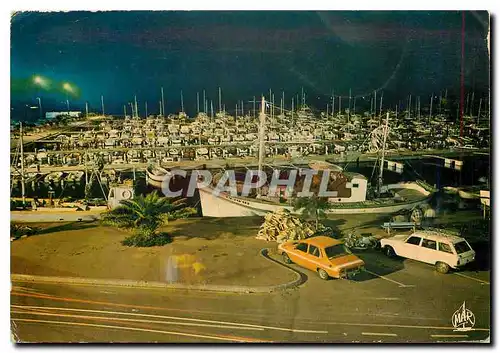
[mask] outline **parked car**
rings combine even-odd
[[[461,267],[475,260],[475,252],[464,238],[438,231],[423,230],[415,232],[410,235],[397,235],[390,238],[381,239],[381,247],[387,256],[399,256],[415,260],[434,265],[439,273],[447,273],[451,268],[456,269]]]
[[[310,238],[293,242],[287,242],[279,245],[278,250],[282,257],[284,262],[288,264],[293,263],[318,273],[319,277],[324,280],[328,280],[330,277],[337,278],[351,278],[360,272],[364,267],[364,261],[360,259],[349,250],[341,241],[325,236],[317,236]]]

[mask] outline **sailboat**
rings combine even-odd
[[[328,199],[332,204],[332,208],[326,213],[337,214],[385,213],[393,213],[406,209],[410,209],[423,204],[427,204],[434,190],[423,182],[411,182],[385,185],[381,185],[384,160],[385,144],[388,130],[386,126],[382,151],[382,159],[380,165],[379,183],[378,187],[379,195],[390,190],[394,193],[394,197],[382,198],[367,200],[368,181],[366,177],[357,173],[346,172],[340,167],[324,162],[311,162],[307,167],[315,170],[319,173],[324,173],[328,170],[330,178],[329,185],[334,185],[337,195]],[[213,182],[209,186],[199,180],[198,187],[203,216],[216,217],[262,216],[269,212],[274,212],[284,208],[292,213],[300,213],[293,208],[294,192],[285,188],[278,188],[279,195],[272,195],[266,194],[269,190],[268,182],[258,190],[255,197],[235,196],[223,191],[217,190],[214,183],[221,179],[221,173],[213,178]],[[259,148],[258,173],[262,172],[264,168],[266,114],[266,101],[262,96],[259,132]],[[237,192],[241,190],[242,184],[237,182]],[[271,167],[273,173],[278,169]]]
[[[151,165],[146,168],[147,182],[150,185],[156,188],[160,188],[162,187],[162,183],[165,179],[166,177],[171,175],[171,173],[167,170],[159,166],[155,166]]]

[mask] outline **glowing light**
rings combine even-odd
[[[36,75],[34,76],[33,77],[33,82],[34,84],[43,88],[47,88],[49,84],[49,81],[45,78],[41,76],[37,75]]]
[[[73,92],[73,87],[68,83],[64,83],[63,85],[63,89],[69,92]]]

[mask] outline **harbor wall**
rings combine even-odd
[[[100,219],[102,213],[108,209],[105,207],[98,207],[89,211],[76,211],[76,209],[52,208],[53,209],[30,211],[11,211],[11,222],[28,223],[65,222],[88,221],[94,221]]]

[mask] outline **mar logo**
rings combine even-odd
[[[470,309],[466,309],[465,300],[458,310],[453,314],[452,319],[452,324],[455,329],[454,331],[468,331],[472,330],[475,324],[475,316]]]

